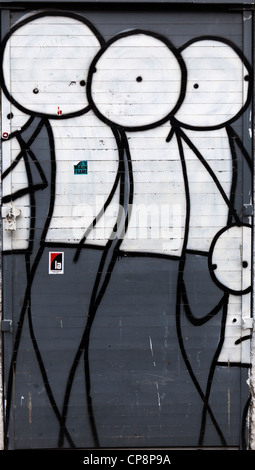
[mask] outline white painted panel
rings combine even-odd
[[[188,181],[190,197],[190,217],[188,243],[187,246],[190,249],[200,249],[204,251],[209,251],[212,240],[218,231],[227,224],[229,208],[211,175],[201,160],[196,156],[191,148],[185,142],[184,147],[184,156],[187,169]],[[215,131],[208,131],[204,132],[188,131],[186,133],[197,150],[217,179],[228,199],[230,199],[230,194],[232,178],[232,161],[228,137],[225,129]],[[199,208],[200,204],[203,208],[204,217],[200,218]],[[216,138],[214,132],[218,134]]]
[[[175,256],[180,256],[182,251],[185,228],[186,212],[186,198],[183,171],[178,148],[175,137],[170,142],[166,142],[166,138],[169,132],[169,124],[167,123],[158,128],[136,133],[128,133],[129,144],[132,158],[134,185],[134,199],[127,232],[120,248],[129,251],[150,251],[157,253]],[[146,148],[150,149],[150,160],[146,159]],[[142,139],[144,151],[141,155],[141,143]]]
[[[144,34],[135,33],[116,39],[97,61],[92,83],[91,92],[92,98],[101,114],[111,121],[126,127],[134,127],[152,124],[166,117],[176,105],[181,91],[181,71],[177,59],[167,45],[157,38]],[[161,80],[158,80],[160,70]]]
[[[7,88],[17,104],[30,111],[43,113],[57,116],[58,108],[65,114],[76,112],[88,106],[85,90],[81,83],[87,80],[87,72],[92,59],[100,47],[99,40],[87,25],[74,18],[46,16],[27,23],[13,33],[10,40],[12,47],[11,58],[9,54],[9,41],[4,53],[4,71]],[[12,71],[12,84],[11,91],[8,85],[10,67]],[[47,47],[50,39],[52,47]]]
[[[79,242],[90,225],[103,207],[111,192],[117,175],[119,160],[117,144],[110,128],[100,121],[94,114],[90,112],[82,116],[65,120],[52,120],[51,124],[54,137],[57,169],[56,174],[56,194],[53,215],[47,235],[47,241]],[[88,238],[94,242],[105,244],[109,237],[116,220],[115,210],[111,203],[107,212],[110,222],[106,228],[104,218],[98,223],[97,231],[93,231]],[[80,175],[74,174],[74,166],[81,161],[86,161],[88,166],[88,173]],[[119,199],[119,193],[117,190],[112,201],[118,205]],[[65,157],[62,161],[62,153],[65,148]]]
[[[248,72],[241,59],[231,46],[220,41],[214,40],[199,39],[185,48],[182,53],[188,69],[188,77],[187,88],[184,101],[176,116],[181,122],[190,126],[201,127],[214,126],[221,125],[236,116],[243,106],[243,102],[247,99],[248,87]],[[204,102],[205,94],[208,94],[209,99]]]

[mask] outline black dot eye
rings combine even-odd
[[[231,321],[233,321],[233,323],[237,322],[237,319],[235,318]]]
[[[142,77],[140,76],[139,75],[136,79],[137,82],[141,82],[142,81]]]
[[[197,89],[199,88],[199,84],[197,82],[195,85],[194,83],[194,88]]]
[[[244,78],[245,81],[249,81],[249,75],[246,75]]]
[[[81,80],[80,82],[80,86],[84,87],[86,84],[85,80]]]
[[[212,267],[213,270],[216,270],[217,268],[217,264],[213,264]]]
[[[35,88],[33,91],[34,94],[38,94],[39,92],[38,88]]]
[[[7,116],[7,119],[12,119],[14,117],[13,113],[9,113]]]
[[[248,262],[247,261],[243,261],[242,266],[245,268],[249,267],[248,266]]]

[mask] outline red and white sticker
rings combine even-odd
[[[49,252],[49,274],[63,274],[64,272],[64,252]]]

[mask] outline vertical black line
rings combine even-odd
[[[100,448],[100,444],[97,432],[93,408],[93,402],[91,394],[90,365],[89,367],[89,355],[90,333],[97,310],[109,283],[118,255],[118,250],[122,240],[116,237],[111,243],[112,247],[106,252],[106,256],[99,270],[103,277],[104,277],[101,289],[96,297],[96,292],[98,291],[99,283],[94,294],[94,300],[92,299],[92,309],[89,314],[89,321],[86,328],[84,351],[84,367],[86,386],[87,403],[91,428],[96,446]],[[120,206],[124,208],[126,214],[124,227],[122,227],[121,237],[124,236],[128,226],[129,208],[132,203],[133,197],[133,185],[131,161],[127,139],[124,132],[120,132],[121,149],[124,149],[123,156],[124,170],[121,176],[120,183]],[[107,261],[110,256],[110,261],[107,265]]]
[[[238,169],[238,163],[235,145],[234,144],[234,139],[236,138],[232,131],[230,127],[226,127],[232,158],[232,181],[230,193],[230,208],[228,218],[227,225],[230,225],[232,222],[232,217],[233,217],[237,225],[241,226],[241,221],[235,210],[235,198],[237,185]]]
[[[89,226],[85,232],[83,237],[81,239],[76,250],[75,256],[73,261],[76,263],[78,261],[80,254],[82,248],[85,242],[87,237],[91,231],[96,225],[97,223],[103,215],[106,210],[108,206],[111,202],[117,189],[119,182],[121,170],[120,169],[120,163],[119,161],[119,166],[118,168],[116,177],[111,191],[110,194],[107,199],[102,208]]]
[[[185,299],[183,303],[183,295],[185,295],[184,282],[183,278],[183,274],[185,266],[185,257],[186,249],[188,241],[189,230],[190,214],[190,197],[188,179],[187,170],[185,160],[184,151],[182,143],[182,139],[185,134],[179,129],[175,125],[178,145],[179,150],[182,164],[186,195],[186,213],[185,234],[184,238],[182,259],[179,265],[179,270],[177,284],[176,311],[176,323],[177,337],[182,355],[189,374],[204,404],[205,396],[196,378],[185,350],[185,347],[183,342],[181,324],[181,306],[185,301]],[[224,437],[212,412],[210,407],[208,403],[205,403],[205,408],[208,412],[215,427],[218,433],[224,446],[225,442]]]
[[[5,429],[8,433],[9,425],[10,413],[12,398],[12,394],[13,380],[15,375],[18,352],[21,337],[25,315],[27,309],[27,305],[30,294],[30,279],[31,275],[30,268],[30,259],[28,254],[32,251],[34,232],[35,208],[34,200],[34,196],[31,192],[30,197],[31,212],[33,211],[30,218],[31,222],[30,226],[29,245],[28,253],[26,254],[25,257],[27,276],[27,284],[24,301],[20,316],[18,323],[17,330],[14,342],[12,355],[8,378],[6,398],[7,398],[6,410]],[[19,143],[21,147],[21,152],[24,159],[25,165],[28,181],[28,185],[32,185],[32,178],[27,157],[25,149],[23,149],[23,141],[19,139],[17,135]]]
[[[35,231],[36,209],[35,204],[35,198],[34,193],[32,189],[33,185],[32,173],[30,168],[30,164],[28,160],[26,148],[26,145],[22,138],[21,138],[18,134],[17,139],[21,147],[24,161],[25,165],[26,173],[28,180],[28,187],[31,188],[29,191],[30,207],[30,219],[29,240],[29,246],[28,250],[30,254],[31,253],[33,248],[34,237]]]
[[[185,133],[181,130],[179,130],[181,136],[186,143],[194,153],[204,166],[213,180],[217,187],[222,197],[226,204],[229,208],[230,212],[233,216],[236,221],[237,224],[240,224],[240,220],[238,216],[231,205],[231,202],[222,187],[218,179],[213,171],[207,162]]]
[[[54,398],[43,361],[34,332],[33,328],[31,308],[31,298],[28,303],[28,307],[27,311],[28,315],[28,321],[30,334],[33,346],[36,356],[41,373],[46,392],[47,394],[52,408],[60,425],[63,429],[63,431],[71,447],[75,448],[74,443],[69,433],[65,427],[65,424],[57,406],[56,402]]]
[[[31,209],[32,212],[31,217],[32,220],[30,230],[30,235],[31,239],[29,243],[29,249],[25,256],[27,270],[29,269],[27,276],[27,283],[24,300],[19,319],[16,333],[14,341],[13,352],[9,371],[6,398],[7,396],[6,414],[5,427],[6,437],[8,432],[9,424],[12,395],[13,382],[15,373],[20,341],[25,317],[26,313],[30,307],[31,301],[31,293],[32,285],[36,271],[44,250],[42,243],[41,243],[33,261],[31,264],[31,257],[33,253],[33,243],[35,227],[35,220],[36,212],[34,195],[32,191],[29,197],[33,198],[30,201],[32,206]],[[51,127],[47,119],[42,119],[39,124],[30,141],[31,142],[38,134],[44,125],[48,135],[50,146],[51,174],[50,191],[51,189],[49,208],[41,237],[41,242],[42,242],[45,238],[50,222],[53,213],[55,197],[56,162],[55,157],[55,150],[53,134]],[[25,160],[29,184],[32,185],[32,177],[25,151],[23,154]],[[19,139],[21,145],[23,145],[23,139]]]
[[[185,227],[184,238],[183,242],[182,255],[185,256],[185,254],[187,246],[189,233],[190,215],[191,206],[190,201],[190,194],[188,178],[187,174],[187,170],[184,153],[184,152],[180,130],[180,129],[176,127],[175,131],[176,131],[177,142],[179,150],[182,168],[185,188],[186,204],[186,214]],[[173,123],[174,128],[176,126],[175,119]]]
[[[238,135],[231,126],[227,126],[226,128],[231,142],[232,139],[236,144],[237,144],[243,155],[251,171],[253,171],[253,165],[252,160],[243,143],[240,139]]]
[[[204,413],[206,410],[209,414],[213,424],[221,440],[223,446],[227,444],[225,440],[222,432],[211,409],[207,399],[200,386],[194,373],[187,355],[186,353],[184,344],[182,336],[181,323],[181,315],[182,295],[182,290],[183,282],[182,275],[184,268],[185,260],[181,260],[180,264],[177,287],[176,317],[177,338],[179,343],[180,349],[182,355],[189,374],[192,380],[194,385],[198,392],[204,404]],[[204,426],[200,432],[200,439],[204,432]],[[203,418],[203,420],[203,426],[205,423]]]
[[[202,414],[200,432],[199,441],[198,445],[202,447],[204,437],[206,422],[206,418],[208,409],[210,393],[212,384],[213,377],[215,370],[218,358],[222,348],[225,338],[225,330],[227,315],[229,296],[229,294],[225,294],[224,297],[223,312],[221,324],[220,336],[219,343],[213,358],[208,377],[207,382],[206,392],[204,398],[204,404]],[[226,442],[222,432],[221,432],[219,427],[216,427],[220,438],[223,445],[226,445]]]
[[[82,354],[84,354],[85,394],[86,392],[88,415],[95,446],[100,447],[94,416],[91,392],[90,369],[89,364],[89,353],[90,333],[97,310],[109,283],[118,255],[118,250],[122,240],[116,236],[118,220],[113,228],[112,235],[108,241],[105,248],[100,262],[91,296],[86,326],[73,362],[68,378],[62,412],[62,418],[66,421],[71,390],[76,371]],[[120,174],[118,180],[120,185],[119,204],[121,208],[124,208],[126,216],[124,226],[122,229],[123,236],[128,226],[129,208],[133,200],[133,181],[131,157],[128,142],[125,133],[122,129],[112,128],[116,140],[119,152],[119,159],[120,161],[118,170]],[[63,445],[63,431],[60,429],[58,444],[61,448]]]

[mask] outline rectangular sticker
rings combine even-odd
[[[49,274],[63,274],[64,272],[64,252],[49,252]]]
[[[76,165],[74,165],[74,173],[75,175],[88,174],[88,162],[86,161],[81,161]]]

